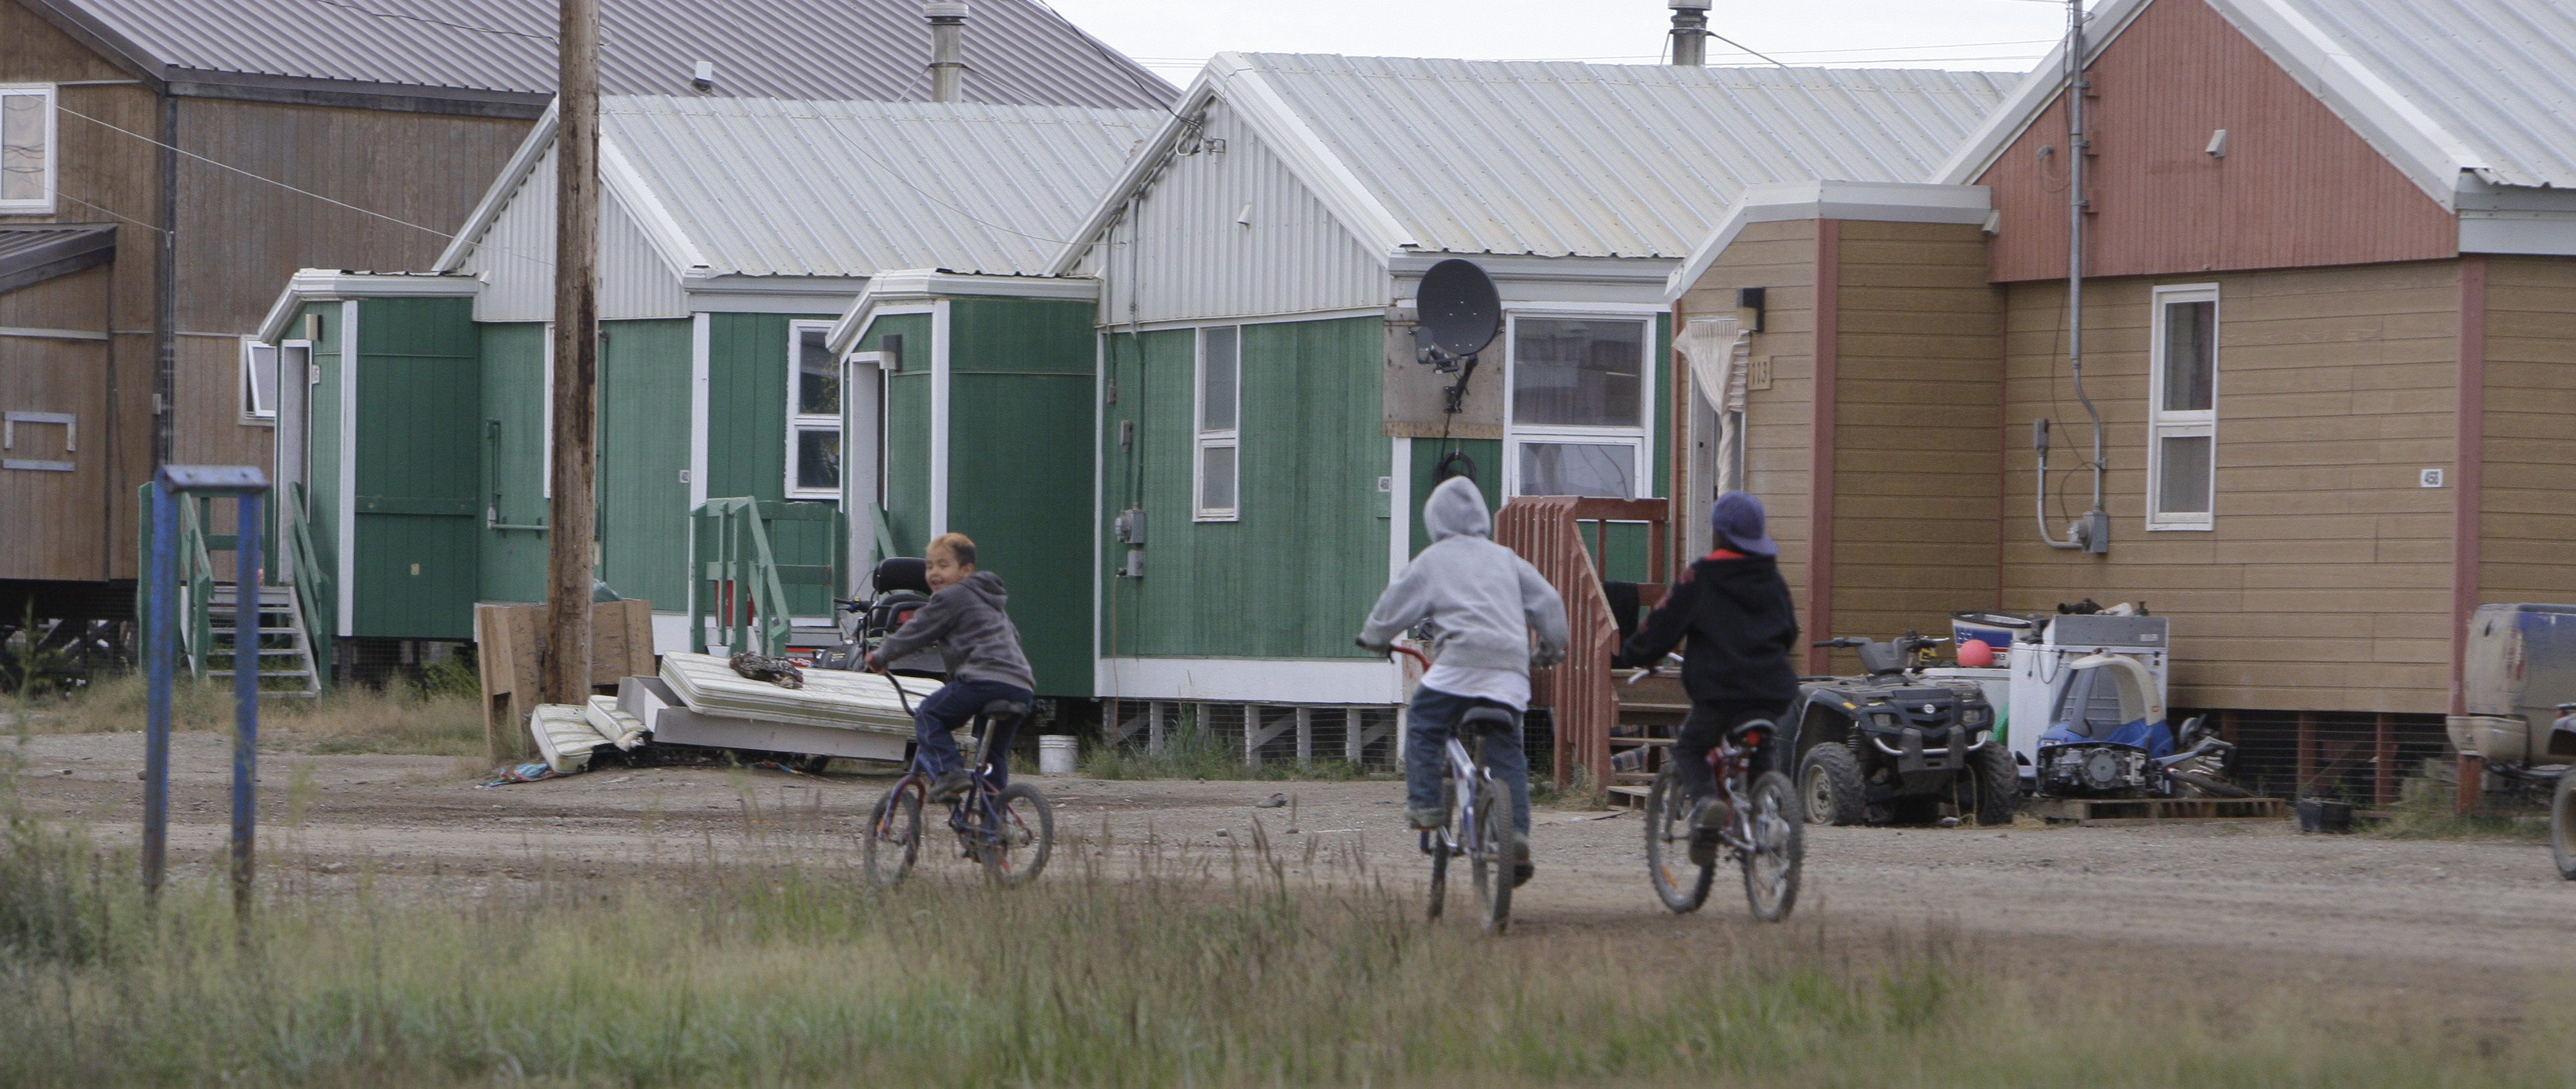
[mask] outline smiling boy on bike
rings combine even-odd
[[[1408,708],[1406,746],[1407,818],[1416,830],[1442,828],[1448,817],[1439,795],[1445,739],[1453,726],[1478,703],[1498,704],[1512,714],[1513,736],[1492,741],[1485,754],[1489,768],[1511,789],[1515,885],[1530,877],[1528,767],[1518,731],[1530,696],[1529,669],[1561,661],[1570,636],[1563,602],[1539,572],[1509,549],[1490,540],[1491,520],[1480,490],[1469,480],[1458,476],[1442,482],[1425,502],[1423,516],[1432,542],[1399,573],[1382,594],[1357,640],[1361,646],[1383,655],[1403,632],[1428,622],[1433,638],[1432,663]]]
[[[1788,656],[1798,645],[1799,631],[1789,591],[1776,565],[1777,545],[1767,536],[1763,504],[1747,492],[1727,492],[1716,500],[1709,512],[1716,548],[1691,564],[1625,645],[1616,664],[1643,668],[1662,662],[1675,646],[1686,642],[1681,681],[1693,704],[1669,756],[1694,802],[1712,797],[1714,790],[1707,754],[1730,731],[1756,720],[1776,721],[1798,695],[1798,678]],[[1694,863],[1709,865],[1717,847],[1715,808],[1702,809],[1691,847]],[[1769,743],[1754,757],[1753,775],[1772,768]]]

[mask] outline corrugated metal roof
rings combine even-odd
[[[108,262],[112,256],[118,228],[112,224],[30,224],[0,226],[0,292],[11,291]]]
[[[865,276],[889,269],[926,268],[997,274],[1042,272],[1135,148],[1168,115],[1158,110],[1106,110],[1075,107],[784,101],[643,96],[610,98],[603,103],[603,136],[632,165],[712,272],[788,276]]]
[[[1455,253],[1685,257],[1746,186],[1821,178],[1860,181],[1919,180],[1992,110],[2022,74],[1912,70],[1699,68],[1259,54],[1239,58],[1249,74],[1267,86],[1423,248]]]
[[[34,0],[140,55],[134,60],[180,71],[469,91],[552,94],[557,73],[555,0]],[[602,84],[607,94],[689,94],[693,64],[704,59],[715,64],[717,95],[818,99],[919,100],[927,98],[930,34],[918,0],[602,0]],[[1171,86],[1032,0],[975,0],[965,35],[967,97],[976,101],[1131,108],[1161,107],[1174,97]]]
[[[2346,60],[2360,67],[2396,100],[2390,106],[2419,113],[2465,160],[2457,164],[2498,185],[2576,187],[2576,2],[2556,0],[2241,0],[2235,6],[2258,16],[2265,7],[2321,32],[2325,64]]]

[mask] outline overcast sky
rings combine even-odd
[[[1224,50],[1507,59],[1559,59],[1651,64],[1659,60],[1670,15],[1664,0],[1046,0],[1058,11],[1177,84],[1186,84],[1211,54]],[[1789,64],[1892,65],[2027,71],[2064,31],[2061,0],[1716,0],[1712,31]],[[1711,42],[1711,63],[1762,63],[1722,43]]]

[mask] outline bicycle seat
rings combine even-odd
[[[1005,699],[998,699],[986,703],[979,712],[979,717],[991,720],[1018,719],[1025,718],[1031,709],[1027,703]]]
[[[1458,728],[1461,733],[1472,736],[1488,733],[1509,733],[1516,727],[1510,711],[1498,705],[1484,704],[1470,709],[1461,717]]]
[[[1768,719],[1753,719],[1738,724],[1729,730],[1730,739],[1740,743],[1756,731],[1776,735],[1778,731],[1777,724]]]

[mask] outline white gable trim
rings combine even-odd
[[[1136,154],[1046,271],[1050,277],[1070,276],[1118,219],[1131,199],[1151,184],[1177,142],[1199,125],[1209,104],[1223,97],[1264,140],[1280,162],[1368,248],[1383,255],[1419,247],[1411,233],[1238,52],[1218,54],[1185,93],[1181,107]]]
[[[484,285],[478,277],[456,275],[374,274],[310,268],[297,271],[260,323],[256,337],[259,341],[273,344],[288,338],[295,313],[308,303],[366,298],[474,297]]]
[[[433,270],[444,273],[458,270],[553,144],[557,120],[557,104],[550,104],[469,214],[465,223],[453,237],[432,266]]]
[[[620,200],[658,253],[669,263],[675,275],[690,279],[709,275],[709,264],[666,206],[614,140],[603,134],[599,143],[600,173],[604,188]]]
[[[874,276],[827,333],[827,349],[838,356],[853,350],[854,343],[879,313],[926,313],[926,304],[936,299],[977,296],[1087,302],[1096,301],[1100,288],[1099,281],[1085,278],[977,275],[925,270],[898,270]]]
[[[2447,211],[2457,211],[2464,172],[2478,169],[2477,157],[2438,124],[2344,50],[2297,8],[2297,0],[2174,0],[2207,3],[2291,77]],[[1985,173],[2062,93],[2066,48],[2061,42],[1930,180],[1940,184],[1969,184]],[[2090,65],[2153,0],[2110,0],[2092,14],[2087,61]]]
[[[1665,299],[1673,302],[1691,289],[1747,226],[1754,223],[1824,219],[1918,223],[1983,224],[1992,211],[1992,191],[1984,186],[1830,181],[1806,181],[1752,186],[1730,207],[1709,236],[1665,282]]]

